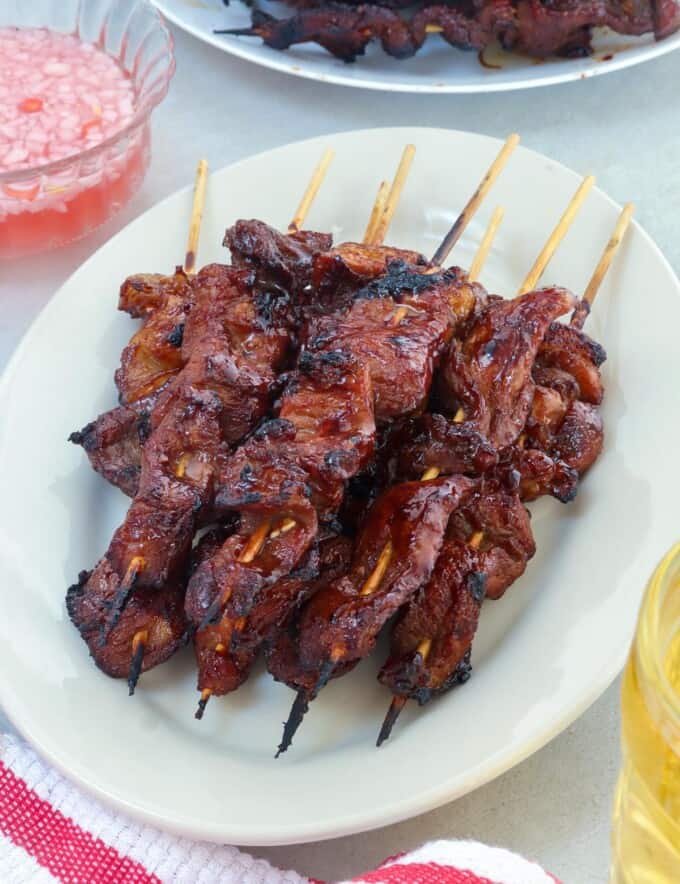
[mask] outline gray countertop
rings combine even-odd
[[[609,76],[551,88],[482,96],[416,96],[353,90],[288,77],[241,62],[176,32],[177,72],[170,94],[154,118],[155,148],[151,168],[140,193],[122,213],[86,240],[56,253],[0,264],[0,368],[4,365],[27,327],[57,288],[87,256],[128,221],[172,191],[190,182],[198,156],[205,156],[213,169],[248,155],[284,143],[334,131],[378,126],[413,125],[467,129],[501,137],[512,131],[521,132],[523,144],[547,154],[581,172],[595,172],[599,185],[618,201],[634,200],[637,220],[650,232],[675,268],[680,268],[680,225],[674,211],[680,202],[680,101],[678,97],[679,53]],[[543,750],[492,783],[441,809],[383,830],[328,842],[251,851],[276,864],[329,880],[358,873],[394,853],[436,837],[469,837],[514,849],[541,862],[567,884],[600,884],[606,880],[611,799],[618,766],[618,685],[611,688],[584,716]],[[653,309],[653,292],[641,292]]]

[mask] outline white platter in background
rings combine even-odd
[[[521,761],[566,727],[607,687],[624,662],[644,584],[657,560],[677,534],[677,385],[679,374],[680,283],[654,244],[638,226],[633,226],[595,304],[588,330],[606,346],[605,451],[569,507],[547,499],[531,506],[538,550],[525,575],[500,602],[486,604],[473,655],[472,681],[423,709],[406,709],[390,741],[377,751],[375,737],[389,697],[375,679],[380,654],[329,686],[314,703],[290,751],[276,762],[273,755],[293,694],[259,669],[236,695],[211,702],[203,722],[195,722],[195,672],[190,649],[143,677],[133,700],[124,683],[109,679],[96,669],[64,609],[64,593],[80,569],[94,566],[125,511],[125,498],[92,472],[82,452],[65,441],[70,432],[115,403],[113,371],[135,324],[116,310],[118,283],[130,272],[171,270],[183,255],[191,195],[187,188],[158,204],[110,240],[69,279],[39,316],[13,358],[0,387],[0,451],[5,505],[0,512],[0,703],[17,727],[51,763],[96,795],[142,821],[195,838],[260,845],[316,840],[378,827],[420,813],[472,790]],[[396,165],[403,143],[413,142],[419,149],[388,240],[431,253],[500,147],[497,140],[469,133],[425,129],[387,129],[356,132],[289,145],[221,169],[209,181],[200,250],[201,262],[226,259],[221,243],[224,228],[239,217],[258,217],[284,228],[324,147],[332,144],[338,153],[308,220],[314,228],[334,231],[337,240],[361,237],[378,181]],[[539,154],[519,148],[451,258],[468,265],[495,204],[505,205],[506,217],[481,279],[493,290],[511,296],[579,181],[575,173]],[[551,264],[545,279],[582,291],[617,218],[618,206],[595,189]]]
[[[267,47],[258,39],[213,34],[214,29],[247,27],[250,23],[250,8],[238,0],[232,0],[227,7],[219,0],[151,0],[167,18],[185,31],[225,52],[277,71],[319,81],[356,87],[401,92],[440,93],[468,93],[501,91],[549,85],[583,79],[619,70],[660,56],[680,47],[680,32],[658,42],[649,34],[639,37],[618,35],[607,29],[596,29],[592,56],[579,59],[552,58],[540,60],[490,47],[485,53],[486,67],[480,64],[476,53],[455,49],[436,36],[430,36],[414,58],[399,60],[387,56],[375,42],[355,63],[347,64],[332,56],[316,44],[301,44],[282,52]],[[266,8],[278,17],[290,16],[294,10],[281,4],[270,4]]]

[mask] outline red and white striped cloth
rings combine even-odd
[[[269,863],[254,858],[236,848],[189,841],[135,823],[92,800],[41,761],[23,741],[6,734],[0,737],[0,884],[184,884],[319,884],[294,872],[275,869]],[[439,841],[387,861],[379,868],[353,880],[355,884],[547,884],[556,884],[556,880],[538,866],[500,848],[491,848],[472,842]]]

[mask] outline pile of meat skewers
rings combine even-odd
[[[67,609],[101,670],[127,680],[132,694],[140,676],[192,640],[198,665],[199,718],[211,696],[227,695],[244,682],[261,653],[272,676],[297,692],[279,751],[286,750],[310,703],[330,679],[344,675],[373,650],[382,628],[391,625],[391,650],[378,676],[394,697],[378,739],[384,741],[408,698],[423,704],[470,677],[470,652],[484,599],[499,599],[524,570],[535,549],[526,502],[547,494],[567,503],[602,450],[602,348],[581,330],[589,305],[557,287],[529,291],[509,301],[489,293],[459,268],[441,269],[416,252],[370,243],[333,245],[329,234],[294,230],[282,234],[260,221],[238,221],[224,235],[233,263],[187,272],[129,277],[121,287],[119,307],[144,322],[124,350],[116,378],[121,404],[70,437],[84,448],[95,470],[133,499],[105,554],[67,593]]]
[[[513,0],[456,0],[446,3],[427,0],[380,0],[370,3],[342,0],[323,2],[316,0],[283,0],[297,10],[288,18],[277,18],[260,8],[253,8],[251,28],[219,29],[215,33],[259,37],[268,46],[281,51],[299,43],[316,43],[341,60],[351,63],[363,54],[370,43],[378,41],[386,54],[398,59],[407,59],[416,54],[431,34],[438,34],[453,47],[480,51],[496,40],[504,49],[538,57],[559,54],[565,56],[582,56],[590,53],[594,27],[607,27],[619,34],[634,35],[653,33],[657,40],[667,37],[680,27],[680,4],[675,0],[644,0],[634,3],[624,3],[619,0]]]

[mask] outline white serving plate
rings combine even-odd
[[[199,39],[233,55],[281,72],[324,82],[388,91],[431,93],[464,93],[503,91],[562,83],[613,72],[660,56],[680,47],[680,32],[658,43],[651,34],[635,37],[618,35],[607,29],[596,29],[593,56],[581,59],[552,58],[541,60],[491,47],[484,54],[485,62],[495,67],[483,67],[475,53],[455,49],[436,36],[430,36],[415,57],[401,61],[388,57],[376,43],[368,47],[365,55],[352,64],[346,64],[314,44],[301,44],[282,52],[264,46],[259,39],[213,34],[214,29],[246,27],[250,25],[250,9],[238,0],[232,0],[227,7],[219,0],[151,0],[169,20]],[[268,3],[263,7],[278,17],[289,16],[294,11],[280,3]]]
[[[114,403],[113,369],[135,324],[116,309],[118,283],[130,272],[168,270],[182,258],[192,193],[187,188],[146,212],[93,255],[53,297],[19,347],[0,387],[0,451],[5,505],[0,513],[0,702],[17,727],[49,761],[96,796],[143,821],[188,836],[223,842],[266,845],[334,837],[392,823],[458,797],[512,767],[560,732],[603,692],[624,662],[644,584],[658,558],[677,536],[677,388],[680,366],[676,337],[680,321],[679,282],[659,251],[640,227],[633,225],[596,302],[588,329],[607,346],[604,453],[569,507],[545,498],[532,506],[538,552],[525,575],[500,602],[486,604],[474,649],[472,681],[423,709],[407,708],[387,745],[376,751],[374,740],[389,698],[375,679],[380,654],[326,689],[312,707],[289,753],[275,762],[274,751],[294,694],[259,670],[236,695],[211,702],[202,723],[195,721],[195,673],[190,649],[142,678],[135,697],[96,669],[64,610],[64,589],[102,554],[126,507],[125,498],[92,472],[82,452],[66,442],[68,433]],[[324,147],[332,144],[338,153],[309,217],[309,226],[333,230],[337,240],[361,237],[378,180],[393,172],[404,142],[419,148],[388,241],[431,253],[501,146],[497,140],[469,133],[424,129],[385,129],[349,133],[289,145],[224,168],[210,177],[200,250],[200,261],[223,260],[222,231],[238,217],[259,217],[284,228]],[[493,290],[512,295],[577,184],[579,176],[542,155],[519,148],[451,258],[466,266],[496,203],[506,206],[506,217],[481,279]],[[618,206],[595,189],[545,276],[581,292],[616,221]]]

